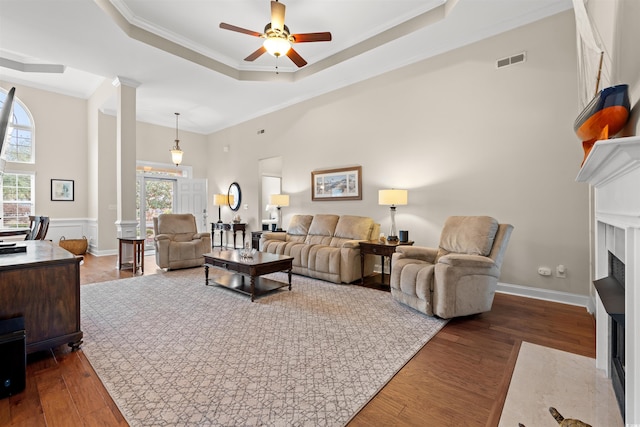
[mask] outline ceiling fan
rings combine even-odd
[[[330,32],[309,33],[291,34],[288,27],[284,24],[285,12],[285,5],[275,0],[271,1],[271,22],[266,25],[262,34],[258,32],[246,29],[222,22],[219,26],[223,29],[238,32],[265,39],[262,46],[244,59],[246,61],[253,61],[266,52],[276,57],[284,55],[288,56],[299,68],[304,66],[308,63],[290,46],[295,43],[331,41],[332,37]]]

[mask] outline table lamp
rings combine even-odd
[[[379,205],[390,205],[391,225],[389,234],[387,237],[387,241],[392,242],[398,242],[398,238],[396,230],[395,217],[396,209],[396,205],[407,205],[408,199],[408,191],[399,189],[385,189],[383,190],[379,190]]]
[[[219,218],[217,222],[222,224],[221,215],[221,206],[229,204],[228,203],[228,196],[223,194],[214,194],[213,202],[214,206],[218,206]]]
[[[276,231],[283,231],[281,225],[282,218],[281,211],[281,207],[289,206],[289,195],[279,194],[273,194],[270,196],[270,200],[269,204],[277,207],[277,212],[278,216],[277,221],[277,227]]]

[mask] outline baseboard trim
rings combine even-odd
[[[592,297],[547,289],[536,288],[499,282],[497,286],[496,292],[537,299],[584,307],[590,313],[595,313],[595,302]]]

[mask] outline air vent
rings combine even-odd
[[[526,58],[526,54],[527,53],[524,52],[517,54],[510,57],[504,58],[497,60],[496,64],[496,68],[502,68],[507,66],[525,62]]]

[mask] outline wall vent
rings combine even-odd
[[[496,68],[502,68],[507,66],[525,62],[526,58],[526,54],[527,53],[523,52],[512,56],[500,59],[497,60],[496,64]]]

